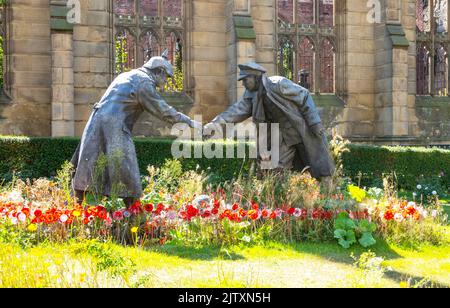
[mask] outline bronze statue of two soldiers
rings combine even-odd
[[[142,113],[146,111],[170,123],[185,123],[192,128],[202,130],[202,124],[177,111],[166,103],[157,91],[157,88],[163,88],[168,78],[173,77],[173,68],[165,56],[152,58],[143,67],[119,75],[109,87],[100,102],[96,104],[86,127],[79,147],[72,160],[76,169],[73,180],[73,187],[79,200],[83,200],[85,193],[93,190],[96,164],[101,155],[111,156],[120,153],[121,159],[119,165],[107,164],[101,176],[102,195],[111,196],[114,182],[118,181],[123,185],[117,193],[123,199],[128,207],[142,196],[142,184],[135,149],[132,138],[133,127]],[[246,89],[242,98],[205,127],[205,131],[210,131],[218,125],[229,123],[239,123],[251,117],[254,123],[280,123],[279,168],[300,171],[308,169],[312,176],[318,179],[328,178],[333,175],[335,168],[329,153],[327,139],[318,111],[308,90],[283,77],[268,77],[264,68],[255,63],[240,65],[240,77]]]

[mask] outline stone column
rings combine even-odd
[[[12,102],[2,106],[0,126],[0,134],[35,136],[49,136],[51,132],[51,64],[50,14],[49,1],[9,1],[10,10],[10,28],[11,32],[9,44],[10,81]]]
[[[384,12],[385,10],[384,22],[376,27],[377,62],[378,66],[377,75],[377,97],[375,105],[377,113],[377,119],[376,134],[377,138],[388,143],[398,143],[406,140],[409,135],[408,78],[408,49],[410,45],[402,25],[402,1],[398,0],[389,0],[385,2]]]
[[[74,63],[75,127],[75,136],[81,136],[92,111],[93,105],[99,101],[112,80],[113,65],[114,61],[113,49],[111,4],[113,2],[109,0],[81,0],[81,22],[73,27]]]
[[[277,71],[276,64],[276,51],[277,47],[276,36],[277,19],[275,5],[277,1],[269,0],[253,0],[251,3],[251,13],[254,24],[254,29],[256,36],[256,52],[255,57],[256,62],[268,70],[268,75],[275,75]]]
[[[75,136],[74,119],[74,83],[73,60],[73,33],[53,33],[51,38],[52,40],[52,121],[52,137]]]
[[[190,49],[188,62],[192,79],[191,85],[193,86],[194,105],[189,114],[191,117],[202,113],[204,123],[211,120],[225,109],[227,105],[227,82],[226,67],[227,61],[226,46],[227,42],[226,33],[226,8],[227,2],[223,0],[193,0],[186,2],[190,5],[191,19],[192,22],[189,35],[190,40],[188,43]]]
[[[229,103],[232,104],[244,93],[244,88],[240,82],[238,82],[238,76],[239,72],[238,65],[239,64],[251,61],[256,61],[256,36],[253,27],[253,21],[251,15],[251,0],[229,0],[227,7],[227,57],[228,95]]]

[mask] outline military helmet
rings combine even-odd
[[[168,50],[166,49],[161,56],[152,57],[148,62],[144,64],[144,67],[151,70],[154,69],[159,68],[163,68],[170,77],[174,77],[174,72],[173,68],[171,64],[168,60]]]
[[[238,65],[240,69],[240,75],[238,80],[240,81],[251,75],[261,76],[267,72],[267,70],[263,67],[254,62],[249,62],[244,64]]]

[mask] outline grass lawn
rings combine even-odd
[[[42,245],[24,250],[12,244],[0,244],[0,287],[194,287],[235,287],[239,288],[256,287],[399,287],[409,280],[412,285],[439,286],[450,286],[450,247],[422,247],[419,251],[390,246],[382,241],[371,249],[379,257],[384,258],[383,267],[389,270],[384,273],[378,270],[364,270],[355,266],[351,254],[358,256],[366,250],[359,248],[345,250],[335,243],[323,244],[304,243],[293,245],[270,243],[263,247],[205,248],[186,248],[181,246],[169,245],[149,249],[127,248],[111,244],[101,244],[89,242],[58,245]]]

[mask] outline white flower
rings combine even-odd
[[[131,213],[127,211],[126,210],[123,214],[123,215],[125,218],[129,218],[131,215]]]
[[[394,216],[395,221],[399,222],[399,223],[404,221],[404,218],[402,214],[398,213]]]
[[[59,220],[60,220],[61,223],[64,223],[68,221],[68,216],[66,214],[62,214],[64,215],[61,215]]]
[[[13,225],[17,225],[18,223],[18,219],[16,217],[12,217],[11,220],[11,224]]]
[[[302,213],[301,209],[297,208],[296,207],[294,214],[294,216],[298,218],[301,217]]]
[[[433,191],[432,193],[435,197],[437,195],[437,191]]]
[[[414,199],[415,198],[417,197],[417,193],[414,192],[413,195]]]
[[[418,190],[421,190],[422,188],[421,184],[420,186],[419,184],[417,187]]]
[[[18,216],[18,220],[21,222],[25,222],[26,218],[26,215],[24,213],[20,213]]]
[[[409,202],[407,206],[410,207],[416,207],[416,203],[414,202]]]

